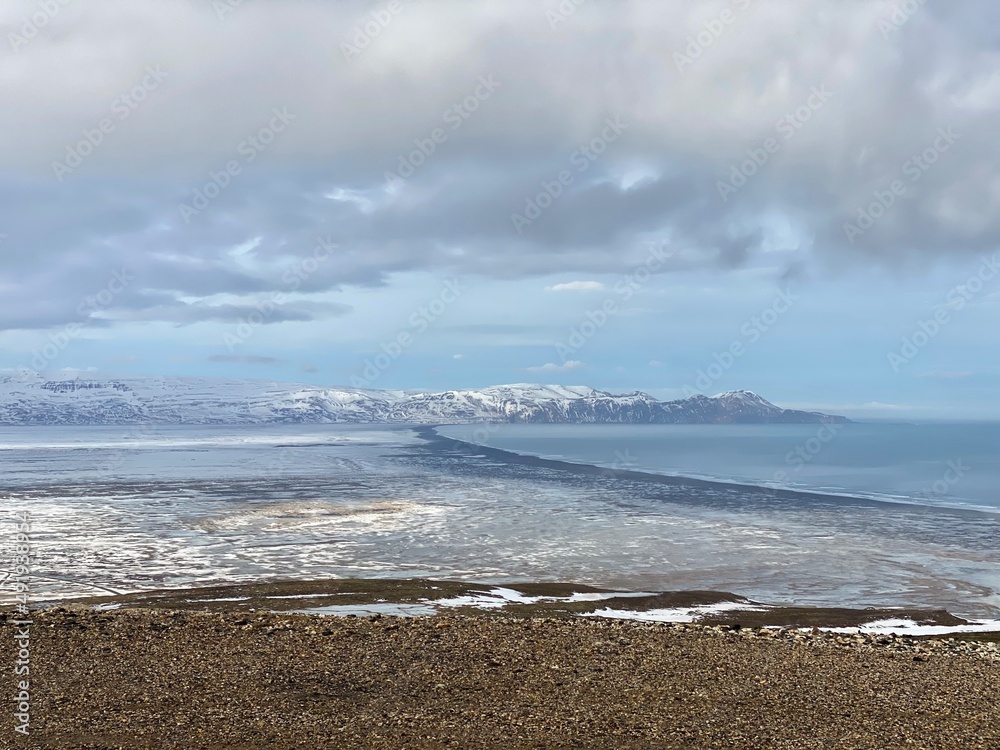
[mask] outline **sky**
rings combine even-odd
[[[0,247],[0,370],[100,374],[244,377],[327,385],[444,390],[521,382],[583,384],[616,392],[641,390],[663,399],[745,388],[781,405],[872,418],[1000,418],[1000,144],[1000,7],[984,0],[953,3],[755,0],[660,2],[397,0],[382,2],[299,0],[47,0],[5,0],[0,12]]]

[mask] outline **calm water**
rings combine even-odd
[[[498,426],[486,434],[489,446],[621,469],[715,477],[727,480],[848,491],[823,497],[736,486],[691,484],[611,471],[595,474],[423,439],[413,430],[354,426],[289,426],[116,428],[38,427],[0,428],[0,501],[10,510],[27,510],[33,519],[34,595],[37,601],[94,593],[246,580],[338,576],[437,576],[494,581],[565,580],[636,589],[716,588],[738,592],[771,603],[940,606],[974,617],[1000,614],[1000,515],[937,506],[997,506],[997,428],[846,425],[813,454],[808,447],[818,426],[730,427]],[[950,460],[965,473],[938,493],[933,483],[944,480]],[[0,560],[13,558],[12,535],[0,537]],[[470,436],[476,428],[448,427],[445,434]],[[861,496],[890,496],[907,502],[881,503]],[[810,460],[786,460],[801,445]]]
[[[843,425],[536,425],[450,426],[438,429],[441,434],[519,453],[587,464],[662,474],[927,504],[1000,510],[1000,424],[945,424],[939,425],[847,424]]]

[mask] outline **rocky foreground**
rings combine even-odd
[[[80,608],[35,612],[31,629],[31,733],[26,743],[6,711],[0,745],[63,748],[551,748],[957,748],[1000,749],[1000,651],[995,643],[825,634],[817,632],[596,620],[467,616],[341,618],[283,614],[197,612],[172,609],[97,612]],[[5,693],[14,697],[13,648],[2,648]],[[0,624],[2,642],[12,645],[15,627],[6,618]]]

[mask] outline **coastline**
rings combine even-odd
[[[720,590],[770,603],[825,608],[863,607],[938,608],[968,618],[1000,618],[996,593],[996,544],[1000,518],[990,515],[856,500],[723,484],[528,457],[435,434],[435,428],[398,425],[370,444],[358,430],[345,443],[338,429],[316,432],[327,437],[314,443],[314,432],[275,431],[235,453],[182,450],[174,461],[212,457],[207,470],[158,479],[123,477],[113,485],[38,484],[26,497],[38,523],[66,542],[49,544],[35,573],[34,601],[66,601],[111,593],[288,579],[398,577],[446,578],[491,583],[573,581],[628,591]],[[170,446],[180,437],[200,444],[242,445],[246,434],[208,431],[166,436]],[[300,457],[282,446],[331,446],[336,449],[310,451],[301,477],[285,470]],[[78,502],[87,522],[72,528],[61,504]],[[79,483],[89,481],[82,455],[67,457],[69,467],[79,463]],[[286,483],[269,480],[267,469],[273,466],[292,477]],[[119,548],[105,530],[129,535],[130,545]],[[69,580],[74,560],[86,561],[77,580]],[[160,449],[138,454],[152,466]],[[113,513],[95,512],[108,495]],[[521,539],[517,549],[503,541]],[[142,559],[172,561],[149,565]]]
[[[491,582],[416,578],[282,580],[154,590],[109,596],[95,596],[45,604],[48,610],[59,606],[108,611],[139,609],[291,614],[422,617],[444,615],[571,619],[586,618],[678,623],[729,628],[798,629],[919,637],[950,637],[1000,641],[1000,620],[968,620],[941,609],[921,607],[815,607],[755,601],[731,592],[714,590],[624,591],[570,582]]]
[[[989,632],[960,632],[973,623],[939,609],[802,607],[763,603],[726,591],[621,591],[573,583],[339,578],[307,581],[271,581],[153,590],[124,595],[91,597],[32,611],[32,746],[60,748],[315,748],[574,747],[609,748],[887,747],[992,748],[1000,745],[1000,729],[992,696],[1000,692],[1000,624]],[[522,455],[450,439],[425,428],[401,427],[422,437],[417,450],[474,452],[510,464],[665,485],[763,493],[797,503],[837,503],[837,497],[609,469]],[[15,633],[13,619],[0,614],[0,634],[9,640]],[[847,498],[842,501],[870,508],[900,505]],[[908,622],[902,634],[885,623]],[[989,515],[956,509],[961,516]]]
[[[878,498],[842,493],[772,487],[766,485],[682,475],[671,475],[630,469],[605,467],[595,464],[550,458],[493,447],[440,434],[437,430],[450,424],[407,427],[419,438],[442,448],[465,453],[473,452],[498,461],[530,467],[554,469],[584,475],[610,476],[631,481],[706,489],[717,489],[764,493],[779,499],[825,503],[836,501],[840,504],[866,508],[888,508],[913,510],[925,513],[939,512],[957,516],[998,518],[1000,511],[983,508],[940,505]]]

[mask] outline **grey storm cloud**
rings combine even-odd
[[[274,307],[273,311],[262,305],[250,305],[190,303],[177,302],[174,304],[129,311],[116,311],[114,315],[116,320],[141,321],[161,321],[172,322],[179,326],[209,321],[228,323],[237,323],[241,321],[260,319],[262,324],[272,324],[290,321],[310,321],[330,317],[345,315],[352,311],[351,306],[332,303],[320,303],[308,302],[288,303]]]
[[[239,318],[254,302],[218,302],[213,294],[265,299],[277,291],[333,295],[351,286],[385,286],[397,272],[429,271],[511,278],[558,273],[622,273],[645,257],[649,240],[683,246],[685,263],[727,271],[782,243],[788,230],[800,238],[786,275],[810,256],[837,268],[976,254],[1000,245],[1000,38],[1000,6],[911,4],[912,12],[881,3],[700,2],[670,3],[630,0],[608,5],[510,0],[409,2],[385,24],[371,25],[376,5],[359,2],[254,0],[220,11],[213,2],[140,0],[63,4],[28,38],[38,5],[30,0],[9,0],[0,9],[0,98],[17,104],[17,116],[0,120],[0,282],[10,291],[0,327],[45,327],[74,319],[80,301],[102,289],[113,270],[128,266],[137,282],[112,300],[101,320],[164,320],[179,324]],[[350,314],[346,305],[289,302],[271,321]],[[320,237],[337,248],[308,274],[298,271],[316,257]]]

